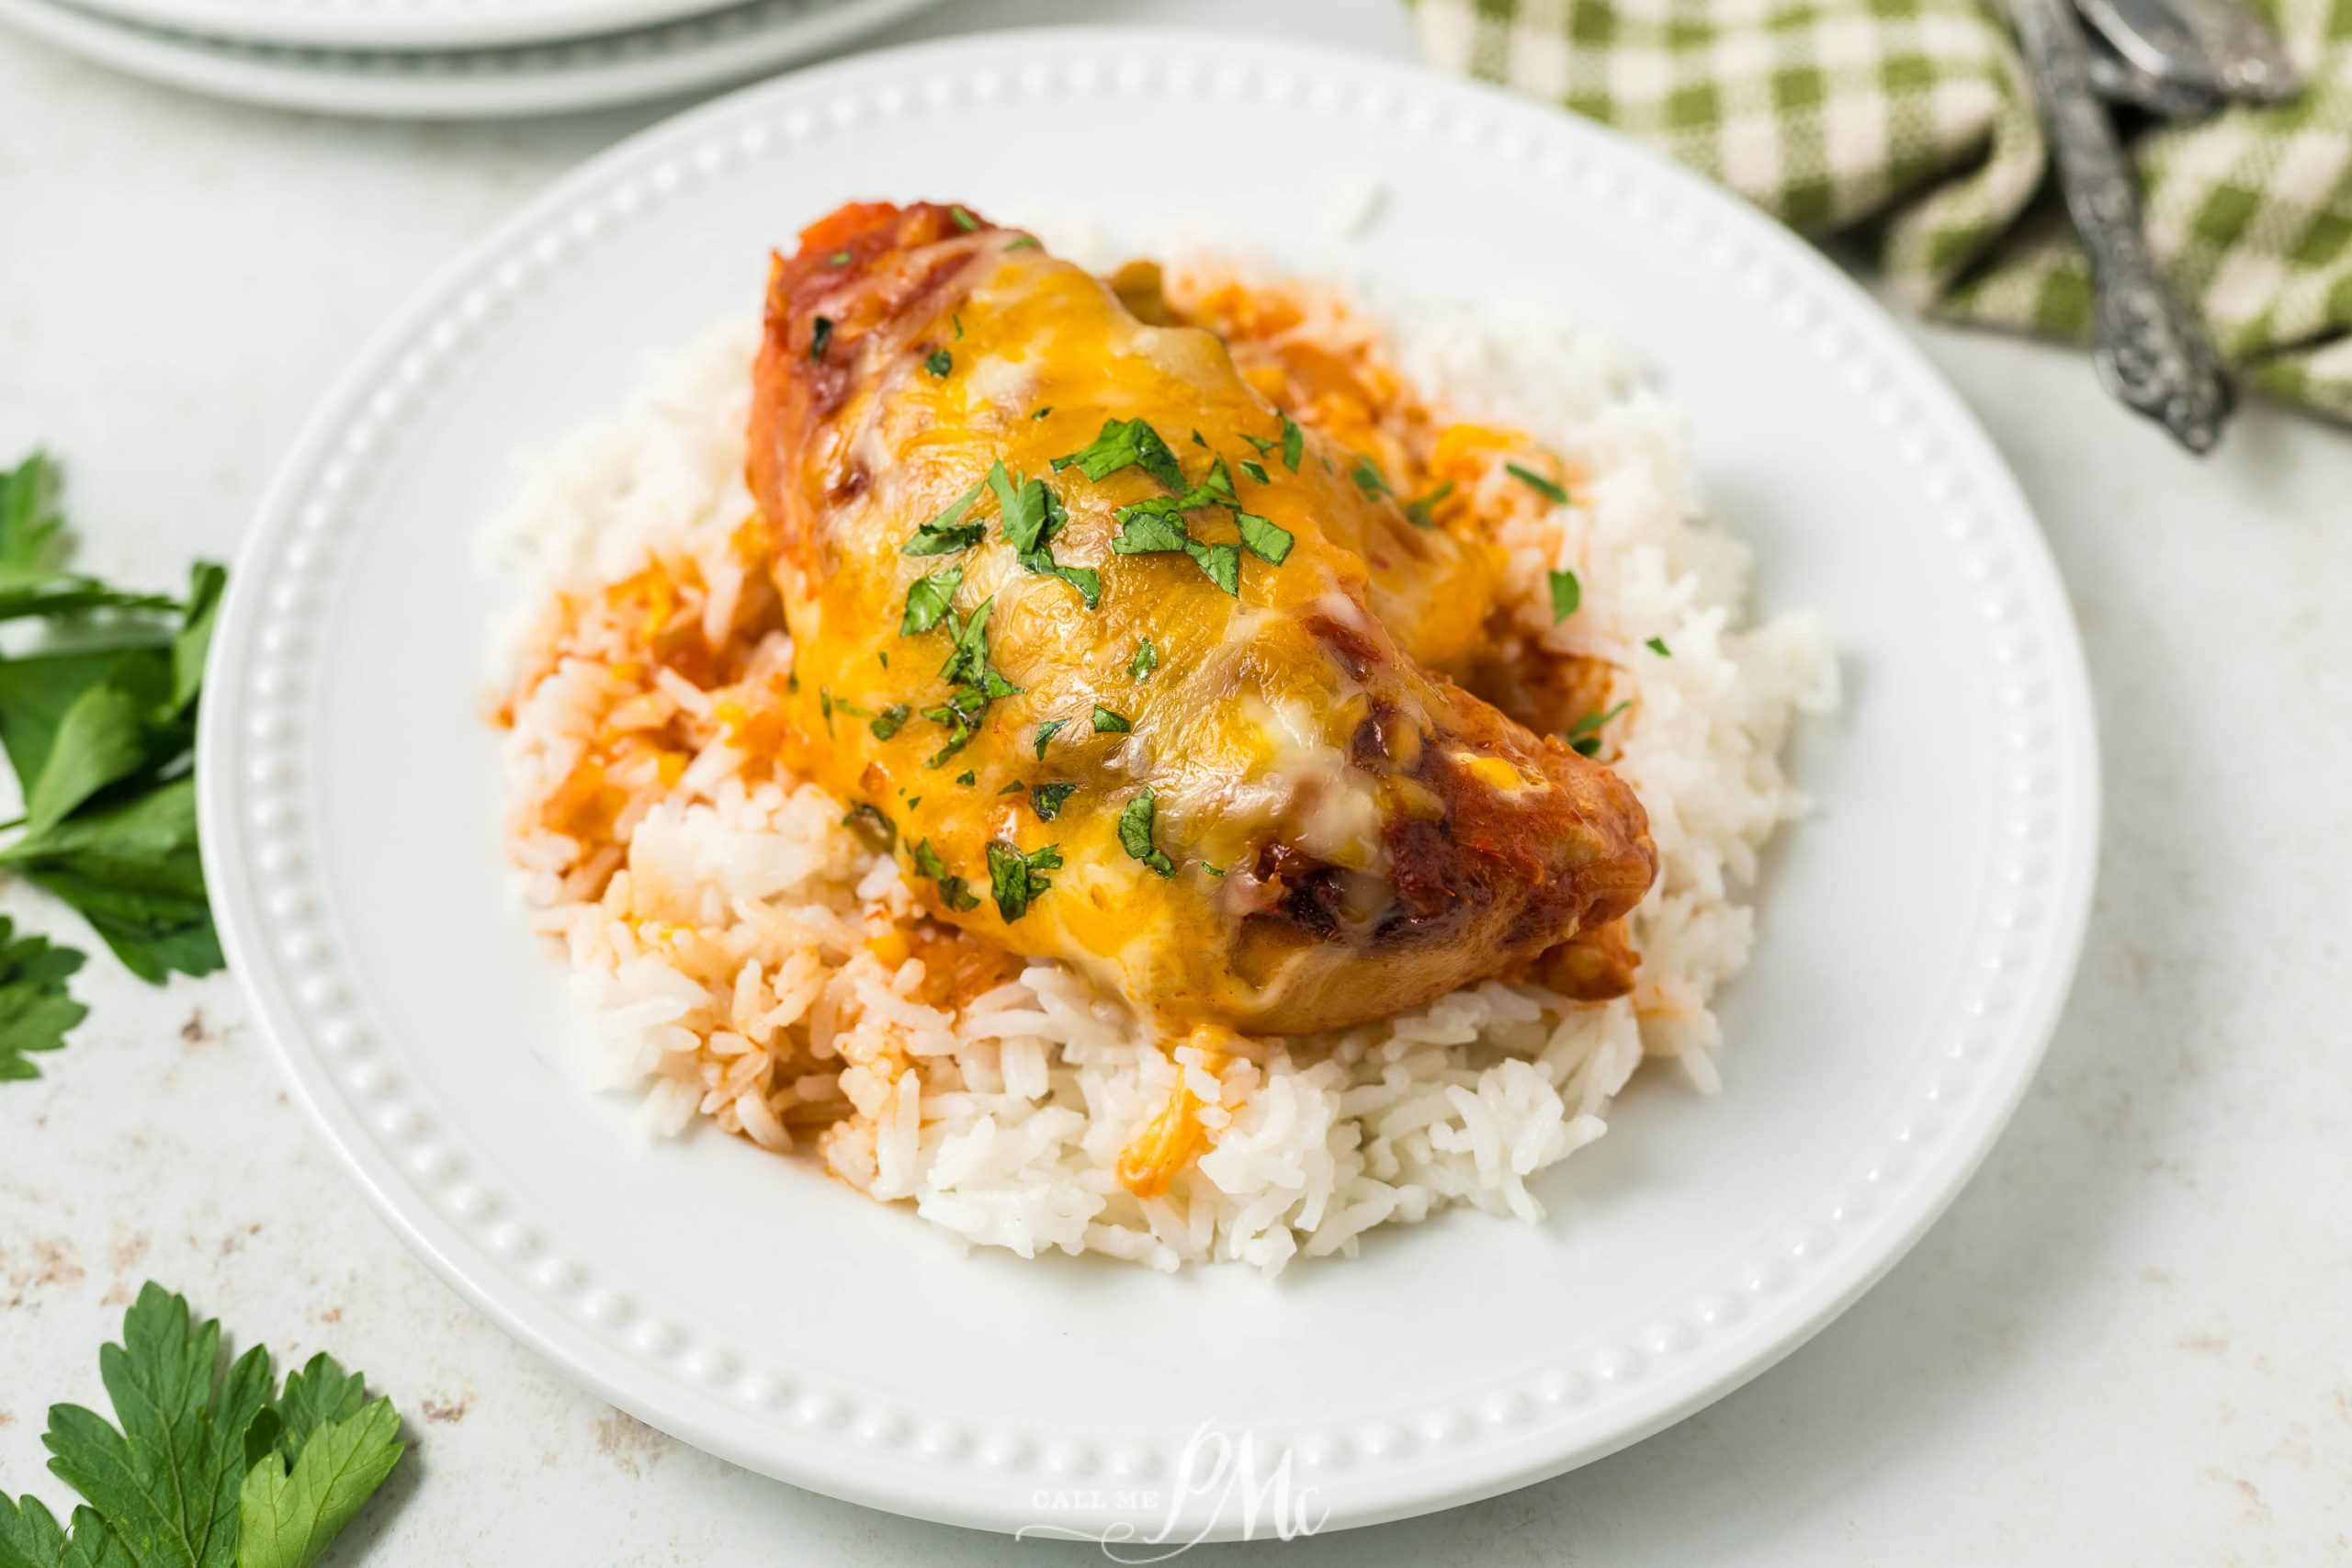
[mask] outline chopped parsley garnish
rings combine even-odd
[[[1589,758],[1597,754],[1600,745],[1599,732],[1604,726],[1623,714],[1631,705],[1629,700],[1622,701],[1605,712],[1588,713],[1566,732],[1570,745],[1578,754]]]
[[[1661,637],[1653,637],[1646,639],[1645,645],[1649,650],[1661,657],[1672,657],[1670,648]]]
[[[937,516],[922,525],[899,549],[908,557],[920,557],[959,552],[979,543],[986,534],[986,524],[962,521],[984,491],[985,483],[974,485]]]
[[[946,378],[953,367],[952,354],[944,348],[938,348],[926,355],[924,365],[929,373],[937,378]]]
[[[1195,427],[1191,432],[1190,438],[1193,444],[1204,449],[1208,447],[1208,444],[1199,430]]]
[[[1505,463],[1506,471],[1555,504],[1567,504],[1571,498],[1569,492],[1560,485],[1545,477],[1516,463]]]
[[[1023,781],[1015,780],[1006,784],[998,792],[999,795],[1025,793],[1027,786]]]
[[[968,882],[964,877],[949,875],[944,862],[926,839],[912,846],[911,856],[918,874],[933,881],[943,900],[950,908],[958,912],[967,912],[978,907],[979,900],[970,893]]]
[[[1376,498],[1394,493],[1372,458],[1367,455],[1359,454],[1355,464],[1349,475],[1366,497]]]
[[[951,322],[953,327],[955,339],[961,341],[966,334],[958,314],[951,314]]]
[[[1265,518],[1237,510],[1233,515],[1238,529],[1242,545],[1267,562],[1279,565],[1286,558],[1295,542],[1295,536]]]
[[[1181,491],[1184,485],[1182,469],[1171,449],[1148,422],[1138,419],[1106,421],[1095,439],[1080,450],[1051,460],[1056,473],[1075,464],[1089,480],[1098,481],[1128,467],[1138,467],[1169,490]]]
[[[1024,234],[1016,238],[1005,247],[1008,252],[1029,248],[1038,248],[1040,243],[1032,236]]]
[[[876,852],[888,852],[895,845],[897,834],[894,821],[871,803],[860,802],[852,806],[842,820],[843,825],[850,828]]]
[[[954,781],[956,784],[967,787],[974,786],[977,783],[977,775],[972,770],[968,770],[956,776]]]
[[[950,207],[950,215],[960,230],[968,232],[976,231],[981,226],[979,220],[960,204]]]
[[[950,655],[938,672],[941,679],[953,682],[979,685],[988,674],[986,628],[993,608],[993,595],[983,600],[974,610],[967,620],[959,621],[951,610],[947,617],[952,641]]]
[[[993,895],[1001,917],[1010,923],[1024,915],[1035,898],[1050,889],[1052,883],[1040,873],[1059,868],[1063,863],[1057,844],[1025,853],[1011,842],[991,840],[986,851]]]
[[[1128,733],[1133,728],[1130,718],[1097,705],[1093,707],[1091,718],[1092,728],[1095,733]]]
[[[876,657],[883,669],[887,670],[888,666],[888,654],[887,649],[876,650]]]
[[[1283,415],[1281,443],[1282,457],[1284,467],[1291,472],[1296,472],[1304,452],[1304,434],[1300,427],[1286,415]]]
[[[1172,877],[1175,868],[1168,856],[1154,845],[1153,833],[1156,807],[1154,791],[1147,787],[1139,792],[1122,811],[1118,822],[1119,838],[1127,853],[1162,877]]]
[[[832,725],[834,707],[834,703],[829,689],[820,687],[819,692],[820,708],[829,736],[832,734]]]
[[[834,324],[831,319],[823,316],[816,316],[813,321],[808,355],[812,361],[821,359],[832,334]]]
[[[1447,480],[1423,495],[1409,502],[1403,508],[1408,521],[1418,527],[1430,528],[1435,525],[1432,509],[1451,496],[1457,488],[1453,480]]]
[[[1080,787],[1074,783],[1058,782],[1035,784],[1028,791],[1033,808],[1041,821],[1051,821],[1057,817],[1065,802]]]
[[[871,717],[868,728],[876,739],[887,740],[895,736],[911,715],[910,705],[904,704],[894,704]]]
[[[1252,435],[1245,432],[1240,434],[1240,438],[1250,446],[1262,457],[1276,448],[1280,445],[1279,438],[1268,438]]]
[[[1229,544],[1204,545],[1189,539],[1183,547],[1185,551],[1217,586],[1229,594],[1238,598],[1240,553],[1238,547]]]
[[[1118,515],[1121,522],[1121,532],[1114,538],[1112,549],[1117,554],[1138,554],[1182,551],[1190,539],[1182,518],[1170,511],[1154,511],[1139,506],[1122,509]]]
[[[947,613],[954,594],[960,586],[965,572],[959,564],[944,571],[920,577],[909,586],[900,629],[901,636],[912,636],[927,631],[939,623]]]
[[[1041,479],[1024,479],[1007,470],[1000,459],[990,469],[985,481],[999,501],[1003,536],[1013,546],[1023,567],[1031,573],[1059,578],[1077,590],[1088,610],[1095,609],[1100,604],[1100,575],[1095,570],[1060,564],[1053,558],[1048,546],[1066,520],[1066,513],[1057,494]]]
[[[1562,622],[1579,608],[1581,599],[1581,587],[1576,572],[1568,570],[1555,570],[1547,573],[1554,625]]]
[[[836,266],[846,265],[852,258],[852,252],[845,249],[834,253],[827,258],[827,265]]]
[[[1130,677],[1139,682],[1145,681],[1159,663],[1159,653],[1151,640],[1148,637],[1139,642],[1127,667]]]
[[[1035,734],[1034,742],[1035,753],[1038,760],[1043,761],[1051,738],[1070,721],[1066,718],[1057,718],[1040,723]]]
[[[1239,465],[1244,474],[1259,484],[1267,484],[1272,482],[1266,470],[1261,464],[1252,459],[1243,459]]]
[[[1041,421],[1047,417],[1053,411],[1054,405],[1044,405],[1033,411],[1029,417],[1034,421]]]
[[[1226,868],[1219,867],[1204,861],[1200,863],[1202,868],[1208,875],[1223,878],[1227,874]]]

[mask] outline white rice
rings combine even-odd
[[[1681,423],[1614,345],[1548,310],[1521,304],[1456,311],[1423,306],[1390,315],[1395,358],[1433,404],[1527,432],[1589,473],[1580,505],[1554,508],[1511,525],[1505,599],[1548,646],[1615,660],[1636,693],[1613,761],[1647,807],[1663,869],[1632,923],[1641,962],[1632,998],[1579,1006],[1534,986],[1482,982],[1393,1019],[1205,1070],[1061,965],[1032,962],[1016,979],[944,1010],[918,1000],[922,960],[888,964],[867,942],[919,909],[897,866],[842,826],[843,803],[812,785],[745,782],[742,753],[716,741],[622,819],[626,866],[574,867],[577,846],[533,824],[529,807],[562,781],[611,707],[608,677],[590,660],[556,668],[517,705],[506,753],[521,892],[567,953],[577,994],[598,1013],[604,1044],[591,1080],[641,1095],[648,1127],[675,1134],[704,1120],[777,1151],[810,1143],[835,1174],[980,1246],[1106,1254],[1159,1267],[1235,1259],[1274,1273],[1295,1257],[1352,1256],[1363,1233],[1461,1204],[1534,1221],[1544,1213],[1529,1181],[1602,1134],[1610,1103],[1645,1056],[1672,1057],[1700,1091],[1716,1089],[1714,991],[1747,963],[1755,922],[1746,898],[1766,838],[1803,808],[1777,758],[1792,716],[1835,705],[1836,671],[1823,628],[1804,613],[1747,624],[1746,547],[1707,520],[1692,491]],[[741,575],[726,541],[752,506],[740,478],[753,329],[734,324],[657,367],[628,406],[528,463],[522,493],[489,530],[494,559],[520,581],[522,611],[498,642],[502,672],[560,589],[617,581],[662,547],[702,561],[722,628]],[[1117,1179],[1121,1150],[1163,1107],[1181,1071],[1202,1099],[1212,1145],[1157,1199],[1136,1199]],[[1572,568],[1585,585],[1582,610],[1553,626],[1545,574]],[[673,676],[643,704],[708,702]]]

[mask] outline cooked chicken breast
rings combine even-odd
[[[903,865],[941,917],[1023,954],[1063,959],[1112,985],[1161,1025],[1290,1035],[1364,1021],[1519,964],[1626,914],[1649,886],[1657,863],[1640,803],[1610,770],[1525,728],[1416,661],[1456,662],[1443,585],[1491,571],[1479,548],[1413,523],[1250,388],[1209,333],[1139,322],[1097,278],[957,207],[849,206],[813,226],[774,271],[752,423],[750,480],[777,547],[774,572],[796,642],[795,760],[891,835]]]

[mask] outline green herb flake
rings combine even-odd
[[[1005,248],[1008,252],[1039,247],[1039,243],[1035,237],[1023,234],[1012,241]]]
[[[956,784],[967,787],[971,787],[977,784],[977,775],[973,771],[967,770],[956,777],[954,781]]]
[[[1096,482],[1128,467],[1137,467],[1171,491],[1184,489],[1182,468],[1170,448],[1149,423],[1140,419],[1125,420],[1107,419],[1094,440],[1080,450],[1051,460],[1056,473],[1075,464],[1088,479]]]
[[[1122,811],[1118,819],[1118,833],[1122,845],[1129,855],[1162,877],[1172,877],[1175,868],[1169,857],[1153,843],[1156,800],[1154,792],[1147,787],[1139,792]]]
[[[868,727],[875,739],[888,740],[897,734],[910,716],[912,710],[907,704],[896,704],[887,707],[871,718]]]
[[[1111,544],[1114,553],[1126,555],[1183,551],[1191,541],[1182,518],[1170,508],[1153,509],[1149,502],[1121,509],[1116,515],[1122,526]]]
[[[1304,452],[1304,432],[1293,420],[1284,414],[1281,441],[1282,459],[1286,469],[1294,473],[1297,472]]]
[[[1034,421],[1042,421],[1051,414],[1054,405],[1044,405],[1032,412],[1030,418]]]
[[[959,229],[967,232],[975,231],[981,227],[980,221],[960,204],[950,207],[950,216]]]
[[[846,265],[852,260],[852,252],[845,249],[834,253],[827,258],[827,265],[839,266]]]
[[[1238,598],[1240,552],[1236,546],[1229,544],[1206,545],[1188,540],[1182,548],[1218,587],[1227,593]]]
[[[1281,445],[1279,438],[1260,437],[1241,432],[1240,439],[1251,446],[1261,457],[1266,456]]]
[[[1649,650],[1662,658],[1672,658],[1670,648],[1662,637],[1653,637],[1646,639],[1645,645]]]
[[[1581,587],[1577,574],[1571,570],[1554,570],[1547,574],[1554,625],[1559,624],[1577,610],[1581,602]]]
[[[1354,466],[1350,471],[1350,477],[1365,496],[1372,498],[1393,495],[1393,491],[1377,467],[1368,455],[1359,454]]]
[[[897,838],[896,826],[890,818],[870,803],[859,802],[852,806],[842,819],[842,825],[848,827],[875,852],[889,852],[895,845]]]
[[[823,316],[816,316],[813,321],[808,355],[810,360],[815,361],[822,358],[832,335],[834,324],[831,319]]]
[[[917,578],[908,588],[899,635],[913,636],[929,630],[948,615],[952,599],[963,581],[964,569],[959,565],[944,571]]]
[[[1569,492],[1557,483],[1544,476],[1516,463],[1505,463],[1506,471],[1555,504],[1567,504],[1571,499]]]
[[[1080,787],[1076,783],[1056,782],[1036,784],[1029,790],[1029,797],[1035,813],[1041,821],[1054,820],[1069,798]]]
[[[955,339],[961,341],[965,336],[965,331],[959,314],[951,314],[951,321]]]
[[[912,558],[955,553],[972,547],[986,536],[986,525],[982,523],[964,523],[964,519],[987,487],[985,481],[974,485],[936,516],[921,525],[900,547],[900,554]]]
[[[956,912],[967,912],[978,907],[979,900],[970,893],[968,882],[961,876],[950,875],[944,862],[926,839],[914,845],[910,853],[917,873],[933,882],[943,901]]]
[[[1034,739],[1035,754],[1039,761],[1043,761],[1051,738],[1070,721],[1066,718],[1057,718],[1041,723],[1036,728]]]
[[[1436,526],[1432,509],[1454,493],[1456,487],[1454,480],[1447,480],[1423,495],[1406,503],[1404,510],[1408,520],[1416,526],[1426,529]]]
[[[1027,787],[1023,781],[1015,780],[1003,786],[998,793],[1001,795],[1024,793]]]
[[[1233,514],[1243,546],[1270,564],[1280,565],[1286,558],[1295,544],[1294,535],[1265,518],[1237,510]]]
[[[1195,426],[1190,433],[1190,438],[1193,444],[1204,449],[1208,449],[1209,444]]]
[[[1581,756],[1591,757],[1598,753],[1600,744],[1600,730],[1627,710],[1631,702],[1622,701],[1604,712],[1589,713],[1576,722],[1566,733],[1571,747]]]
[[[1125,716],[1097,705],[1092,709],[1091,723],[1094,733],[1126,733],[1132,730],[1132,721]]]
[[[1260,463],[1253,459],[1242,459],[1239,466],[1243,473],[1255,482],[1262,485],[1272,483],[1266,469]]]
[[[1001,917],[1008,922],[1015,921],[1027,912],[1035,899],[1051,888],[1052,883],[1041,873],[1060,868],[1063,863],[1057,845],[1047,845],[1036,851],[1025,852],[1005,840],[990,840],[986,851],[993,895]]]
[[[1148,637],[1139,642],[1127,667],[1130,678],[1139,682],[1144,682],[1159,665],[1159,657],[1155,646]]]
[[[943,347],[933,350],[926,355],[923,364],[930,374],[936,378],[945,378],[952,370],[953,359],[951,353]]]

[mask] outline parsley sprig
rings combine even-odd
[[[267,1350],[256,1345],[221,1373],[219,1322],[195,1323],[186,1300],[149,1281],[125,1314],[121,1343],[104,1346],[98,1360],[117,1420],[74,1404],[51,1405],[44,1436],[52,1471],[85,1498],[65,1529],[37,1497],[0,1495],[0,1562],[94,1568],[309,1568],[359,1512],[402,1457],[399,1416],[387,1397],[368,1400],[363,1379],[320,1353],[277,1385]]]
[[[19,835],[0,850],[0,868],[57,896],[80,912],[129,970],[155,985],[174,972],[200,976],[221,967],[222,958],[208,906],[195,827],[194,736],[203,666],[226,574],[218,565],[198,563],[186,598],[126,592],[60,568],[68,543],[57,507],[55,467],[38,452],[0,476],[0,621],[36,619],[73,640],[0,659],[0,741],[25,798]],[[83,1015],[63,987],[81,954],[0,929],[0,1080],[37,1076],[26,1053],[53,1049]]]

